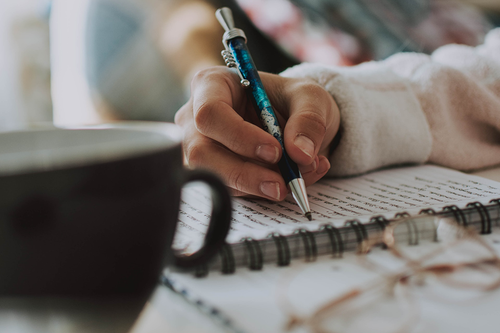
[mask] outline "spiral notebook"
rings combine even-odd
[[[397,331],[412,326],[411,331],[467,332],[479,329],[483,332],[498,332],[495,310],[500,306],[500,292],[497,287],[489,291],[454,288],[436,278],[414,285],[406,298],[399,296],[388,301],[397,304],[387,313],[378,313],[384,309],[380,300],[387,301],[385,293],[378,294],[370,287],[397,267],[414,267],[378,247],[365,256],[355,255],[362,241],[379,234],[391,221],[404,220],[397,234],[399,243],[418,259],[441,244],[436,241],[441,220],[473,227],[496,253],[500,251],[500,183],[440,167],[425,165],[384,170],[353,178],[339,179],[326,179],[308,188],[314,221],[306,222],[291,198],[279,203],[250,199],[234,199],[233,226],[226,246],[210,264],[192,273],[165,271],[162,283],[181,295],[196,307],[219,323],[228,332],[298,332],[373,331],[374,326],[384,331]],[[210,210],[209,194],[198,188],[189,188],[183,197],[180,233],[182,237],[176,241],[187,249],[192,245],[188,240],[203,232],[202,224]],[[335,311],[325,311],[322,307],[333,300],[344,304],[346,294],[357,295],[363,288],[377,306],[367,307],[371,311],[362,311],[355,306],[353,311],[339,314]],[[474,252],[467,247],[441,255],[444,263],[452,262]],[[489,275],[471,278],[474,282],[500,278],[500,268]],[[359,264],[360,257],[364,257],[369,263]]]
[[[208,266],[199,268],[198,274],[204,274],[212,270],[219,270],[225,273],[232,273],[239,267],[245,266],[254,270],[262,269],[265,263],[275,263],[280,266],[288,265],[292,259],[301,258],[310,261],[321,255],[332,254],[355,250],[359,241],[371,233],[380,231],[391,220],[397,217],[436,213],[457,218],[464,224],[475,224],[479,229],[483,218],[491,219],[498,214],[495,204],[488,204],[493,199],[500,198],[500,183],[483,178],[436,166],[424,165],[383,170],[352,178],[338,179],[325,179],[307,188],[313,217],[313,222],[308,222],[290,195],[282,202],[273,202],[265,200],[238,198],[233,199],[233,221],[226,245]],[[207,189],[196,186],[184,189],[175,246],[187,253],[200,246],[210,212],[210,194]]]

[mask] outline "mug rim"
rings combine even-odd
[[[0,132],[0,141],[14,138],[23,139],[28,142],[15,142],[20,148],[25,145],[24,149],[5,151],[6,144],[0,147],[0,176],[4,176],[90,165],[109,162],[146,155],[159,152],[180,145],[182,137],[180,129],[174,123],[146,121],[119,121],[115,122],[92,125],[62,127],[58,126],[43,126],[4,132]],[[57,136],[68,139],[54,144]],[[99,137],[109,135],[107,140],[99,141]],[[38,142],[45,136],[48,143]],[[77,137],[85,140],[85,142],[77,142]]]

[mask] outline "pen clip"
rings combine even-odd
[[[243,30],[235,28],[234,21],[231,10],[227,7],[223,7],[216,11],[216,17],[224,29],[223,42],[225,49],[221,53],[227,67],[235,67],[240,78],[240,84],[245,88],[250,86],[250,81],[244,78],[229,48],[228,41],[231,39],[238,37],[244,38],[246,43],[246,36]]]
[[[245,88],[250,86],[250,81],[244,78],[241,72],[238,67],[236,62],[233,56],[230,51],[226,49],[226,50],[221,51],[221,54],[225,62],[227,67],[231,68],[235,68],[240,78],[240,84]]]

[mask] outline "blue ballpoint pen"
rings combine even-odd
[[[282,150],[282,157],[278,163],[278,166],[282,176],[289,187],[295,200],[306,217],[311,221],[312,218],[304,181],[298,168],[295,162],[291,160],[285,150],[282,132],[273,108],[266,93],[262,82],[247,47],[245,33],[240,29],[235,28],[232,13],[229,8],[226,7],[216,10],[216,17],[225,30],[223,37],[223,43],[226,49],[221,53],[228,67],[237,67],[238,73],[243,87],[250,89],[252,99],[256,110],[262,125],[263,129],[275,137],[280,143]]]

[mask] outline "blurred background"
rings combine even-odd
[[[0,130],[7,130],[49,122],[62,126],[88,124],[117,119],[172,121],[176,110],[189,98],[189,83],[195,72],[208,66],[224,64],[220,58],[222,31],[214,15],[215,9],[224,5],[232,8],[238,26],[246,31],[250,49],[260,70],[277,73],[292,65],[305,61],[321,62],[329,65],[349,66],[366,61],[383,59],[397,52],[431,52],[441,45],[449,43],[476,45],[482,42],[487,31],[499,25],[500,1],[495,0],[216,0],[18,0],[0,2]]]
[[[1,1],[0,6],[0,130],[6,130],[18,128],[27,123],[43,122],[52,120],[52,106],[50,92],[49,19],[50,6],[48,2],[37,0],[19,0],[17,1]]]

